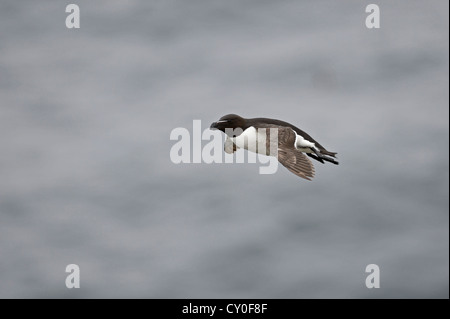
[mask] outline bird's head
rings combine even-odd
[[[221,131],[227,134],[226,129],[234,130],[238,128],[245,130],[245,119],[235,114],[229,114],[224,116],[223,116],[217,121],[212,123],[210,127],[210,129],[216,129]]]

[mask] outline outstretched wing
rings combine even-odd
[[[311,181],[315,174],[314,166],[305,154],[297,150],[293,150],[279,149],[278,152],[278,159],[280,163],[293,173],[298,176]]]
[[[315,173],[314,167],[312,163],[306,155],[298,150],[294,147],[295,143],[296,136],[294,131],[290,128],[280,128],[278,131],[278,161],[290,171],[296,175],[300,177],[305,179],[310,180],[314,177]]]

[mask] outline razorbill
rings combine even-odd
[[[224,148],[227,153],[234,153],[238,148],[243,148],[253,152],[277,157],[279,162],[294,174],[305,179],[310,180],[314,177],[315,171],[312,163],[305,154],[314,159],[322,163],[325,161],[338,165],[336,158],[337,153],[328,151],[320,144],[309,135],[292,124],[279,120],[267,118],[259,118],[247,119],[235,114],[229,114],[222,117],[217,121],[211,124],[210,129],[217,129],[227,134],[227,138],[225,142]],[[258,140],[265,140],[265,147],[258,147]],[[271,129],[277,129],[271,132],[278,132],[275,140],[270,134]],[[274,149],[277,151],[274,155],[269,151]],[[276,141],[276,145],[272,149],[274,141]]]

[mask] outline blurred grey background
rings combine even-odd
[[[373,1],[200,1],[76,0],[81,10],[81,29],[65,28],[67,1],[15,1],[0,1],[0,297],[125,298],[449,298],[449,72],[448,1],[376,1],[381,11],[381,29],[365,28],[365,6]],[[306,130],[328,149],[339,152],[340,166],[316,164],[317,177],[312,183],[301,179],[281,167],[275,175],[258,175],[258,164],[173,164],[169,158],[171,130],[179,126],[191,129],[193,119],[201,119],[204,128],[226,113],[237,113],[245,117],[271,117],[286,120]],[[65,267],[73,262],[81,267],[81,290],[65,288]],[[366,289],[365,266],[374,262],[381,268],[381,289]]]

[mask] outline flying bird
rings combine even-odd
[[[326,161],[338,165],[336,158],[337,153],[328,151],[320,144],[309,135],[292,124],[279,120],[267,118],[259,118],[247,119],[235,114],[229,114],[222,117],[217,121],[211,124],[210,129],[217,129],[223,132],[227,135],[224,147],[226,153],[233,153],[240,148],[246,149],[253,152],[277,157],[278,161],[290,171],[299,177],[310,180],[315,176],[315,169],[309,157],[324,164]],[[275,149],[275,153],[271,151]]]

